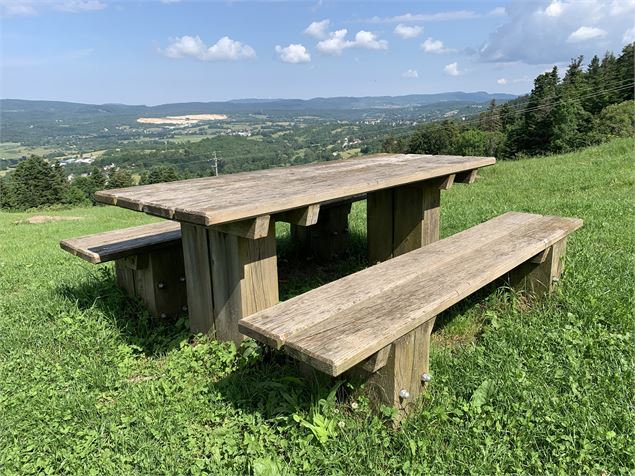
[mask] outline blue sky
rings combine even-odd
[[[0,0],[1,30],[1,98],[41,99],[101,103],[155,104],[186,101],[208,101],[250,97],[308,98],[322,96],[396,95],[460,90],[519,93],[530,91],[533,77],[556,64],[566,65],[570,58],[582,53],[587,57],[610,49],[618,53],[626,42],[635,40],[635,0],[564,0],[461,2],[385,2],[273,1],[269,2],[160,0],[146,1],[75,0]]]

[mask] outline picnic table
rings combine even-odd
[[[96,197],[99,202],[142,212],[180,222],[190,324],[193,332],[214,332],[218,339],[239,342],[244,338],[238,330],[238,320],[273,306],[279,301],[275,227],[275,221],[287,222],[297,227],[309,227],[318,224],[327,206],[350,203],[351,197],[367,197],[369,261],[375,264],[439,240],[440,191],[449,188],[453,182],[473,183],[478,168],[494,164],[495,158],[407,154],[381,154],[343,160],[163,183],[97,192]],[[321,240],[330,240],[329,236],[321,236]]]

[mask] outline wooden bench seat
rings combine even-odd
[[[567,236],[583,224],[579,219],[510,212],[457,234],[345,277],[242,319],[238,326],[242,333],[275,347],[327,374],[337,376],[357,366],[364,367],[372,372],[390,366],[380,378],[384,386],[384,401],[390,404],[399,404],[401,390],[415,396],[421,386],[421,374],[427,371],[429,336],[436,315],[493,281],[510,273],[514,284],[523,285],[535,294],[551,290],[553,279],[561,275],[564,246]]]
[[[63,240],[59,243],[61,248],[93,264],[115,261],[116,283],[131,296],[140,298],[148,308],[152,317],[175,317],[187,309],[187,299],[180,224],[172,221],[155,223]]]

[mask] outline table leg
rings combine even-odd
[[[439,236],[440,190],[438,186],[428,186],[410,185],[368,193],[367,201],[368,241],[369,262],[372,264],[398,256],[438,240]]]
[[[348,218],[351,208],[351,203],[345,203],[321,208],[319,213],[318,222],[314,225],[305,227],[291,224],[291,232],[292,240],[296,241],[302,252],[308,255],[314,255],[323,260],[330,260],[345,252],[348,244]]]
[[[190,316],[190,327],[193,332],[214,332],[217,340],[240,343],[244,336],[238,332],[238,321],[243,317],[275,305],[279,300],[275,232],[275,222],[271,219],[268,236],[258,239],[250,239],[194,225],[182,225],[185,262],[188,287],[188,305]]]

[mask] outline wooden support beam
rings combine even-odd
[[[434,317],[402,337],[373,356],[376,360],[371,363],[367,361],[348,371],[347,375],[356,380],[362,379],[364,383],[372,404],[378,408],[382,404],[398,409],[397,422],[406,416],[424,389],[427,382],[423,375],[429,372],[430,337],[435,321]],[[383,361],[381,365],[371,365],[378,361],[380,356]]]
[[[564,270],[564,258],[566,250],[566,237],[547,249],[543,260],[533,258],[517,267],[509,273],[509,277],[510,285],[516,289],[526,292],[531,295],[536,296],[540,296],[552,292],[556,283],[560,278]]]
[[[137,297],[143,301],[152,317],[160,318],[169,317],[177,317],[187,309],[187,298],[183,254],[181,245],[178,241],[176,245],[155,249],[150,252],[115,260],[116,283],[132,297]]]
[[[275,232],[275,221],[270,219],[266,236],[258,239],[251,239],[218,231],[215,227],[205,227],[196,225],[182,224],[182,230],[190,322],[191,332],[213,333],[218,340],[240,343],[244,336],[238,332],[238,319],[275,305],[279,300]]]
[[[413,187],[432,188],[436,188],[440,190],[449,190],[452,186],[455,180],[456,174],[451,174],[446,176],[427,180],[419,182],[412,184]]]
[[[546,249],[542,251],[536,255],[532,258],[531,258],[530,262],[536,264],[540,264],[546,261],[550,251],[550,248],[546,248]]]
[[[468,171],[459,173],[457,173],[454,182],[459,183],[463,183],[470,184],[474,183],[477,177],[477,171],[476,169]]]
[[[377,371],[385,366],[388,360],[390,353],[391,349],[391,345],[388,345],[368,358],[363,363],[359,364],[363,370],[372,373]]]
[[[209,228],[221,233],[232,235],[248,239],[258,239],[266,237],[269,233],[270,215],[262,215],[257,217],[239,221],[218,225],[214,225]]]
[[[333,204],[326,208],[321,206],[317,223],[311,227],[306,227],[291,225],[291,232],[292,238],[303,253],[309,255],[317,256],[320,260],[327,261],[332,259],[340,255],[345,252],[348,244],[348,218],[351,208],[351,202],[344,202],[337,205]]]
[[[314,204],[306,207],[286,211],[275,215],[275,220],[305,227],[313,225],[317,223],[320,209],[320,204]]]
[[[378,191],[368,194],[368,244],[369,260],[372,264],[398,256],[438,240],[439,236],[440,206],[440,189],[436,186],[425,186],[417,185],[400,187]]]

